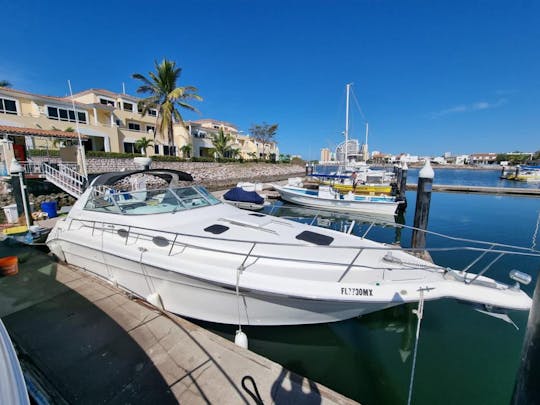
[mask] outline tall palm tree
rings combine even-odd
[[[229,134],[227,134],[220,128],[218,132],[211,135],[211,140],[216,154],[218,158],[223,158],[226,154],[230,153],[233,149],[230,144],[232,141],[232,136]]]
[[[5,80],[0,80],[0,87],[11,87],[11,83],[9,81]]]
[[[155,62],[155,72],[148,72],[149,79],[142,74],[136,73],[131,76],[135,79],[140,80],[143,84],[137,89],[137,93],[142,94],[147,94],[148,97],[139,101],[138,105],[143,116],[148,113],[150,109],[158,109],[158,114],[155,137],[157,136],[167,142],[169,146],[174,145],[173,128],[173,124],[177,123],[185,127],[184,121],[179,111],[178,107],[188,110],[198,112],[196,108],[186,102],[190,100],[202,101],[202,97],[197,94],[197,88],[192,86],[178,87],[177,83],[180,77],[182,68],[177,67],[175,62],[165,59],[161,63]]]

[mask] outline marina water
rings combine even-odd
[[[249,337],[249,349],[281,364],[292,371],[321,383],[363,404],[394,404],[407,402],[417,320],[412,311],[417,305],[402,305],[394,308],[341,322],[317,325],[274,327],[242,327]],[[511,324],[479,312],[469,306],[453,300],[426,301],[419,342],[412,404],[508,404],[511,398],[527,321],[528,312],[510,312],[510,317],[520,330]],[[456,237],[530,247],[534,243],[535,229],[540,211],[540,198],[452,193],[432,193],[428,230]],[[504,187],[539,186],[498,180],[499,170],[446,170],[436,170],[435,183]],[[508,273],[512,268],[527,272],[533,276],[533,282],[524,288],[531,296],[540,266],[540,260],[517,256],[507,256],[496,263],[487,275],[511,284]],[[439,265],[460,269],[466,267],[479,253],[432,252],[433,260]],[[400,238],[402,246],[410,248],[410,231],[404,230],[400,233],[393,228],[377,225],[367,234],[370,239],[391,243]],[[236,327],[194,321],[213,331],[233,340]],[[311,221],[300,208],[280,208],[273,213],[305,222]],[[330,217],[320,217],[316,224],[345,230],[351,221]],[[403,220],[407,226],[413,224],[415,192],[407,192],[409,207]],[[447,247],[459,244],[428,234],[427,247]],[[369,227],[368,223],[357,224],[352,232],[361,236]],[[414,169],[409,171],[409,184],[417,181]],[[536,250],[540,242],[540,235],[536,235]]]

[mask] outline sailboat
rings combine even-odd
[[[335,173],[331,174],[322,174],[314,173],[313,176],[323,184],[331,184],[337,191],[346,193],[351,192],[358,194],[369,194],[373,195],[384,194],[391,194],[393,190],[391,183],[395,182],[395,178],[394,174],[383,170],[374,170],[367,164],[368,152],[369,122],[366,122],[365,142],[362,146],[360,155],[357,146],[355,152],[350,154],[349,123],[350,95],[352,83],[346,84],[346,94],[345,137],[342,152],[343,158],[340,165]],[[355,160],[358,155],[362,157],[361,161]]]

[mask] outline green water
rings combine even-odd
[[[416,328],[416,316],[411,312],[416,306],[407,305],[337,323],[318,325],[278,327],[248,327],[244,329],[248,336],[250,349],[364,404],[387,404],[406,403],[410,378]],[[520,330],[510,324],[475,311],[472,307],[452,300],[441,300],[425,304],[418,350],[413,399],[413,404],[507,404],[511,398],[528,314],[524,312],[511,312],[510,316]],[[540,199],[534,198],[463,194],[433,193],[428,227],[432,231],[470,239],[494,241],[501,243],[530,247],[540,209]],[[488,275],[510,283],[507,272],[514,268],[536,275],[540,267],[540,259],[511,257],[496,263]],[[462,269],[476,257],[478,253],[435,252],[432,256],[437,264]],[[369,238],[392,243],[397,236],[394,229],[378,226],[369,233]],[[205,327],[233,340],[236,327],[197,322]],[[455,244],[429,235],[427,241],[428,247],[441,247]],[[405,223],[411,226],[415,194],[407,194],[411,206],[405,217]],[[410,233],[404,230],[401,236],[403,246],[410,246]],[[367,224],[357,224],[354,229],[355,234],[362,234],[368,228]],[[338,219],[329,219],[330,225],[337,229],[343,226]],[[300,216],[283,209],[277,212],[283,216]],[[535,280],[525,289],[532,295]]]

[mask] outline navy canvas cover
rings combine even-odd
[[[246,191],[240,187],[234,187],[225,193],[223,197],[227,200],[232,201],[236,201],[253,203],[258,204],[263,204],[264,200],[257,192],[253,191]]]

